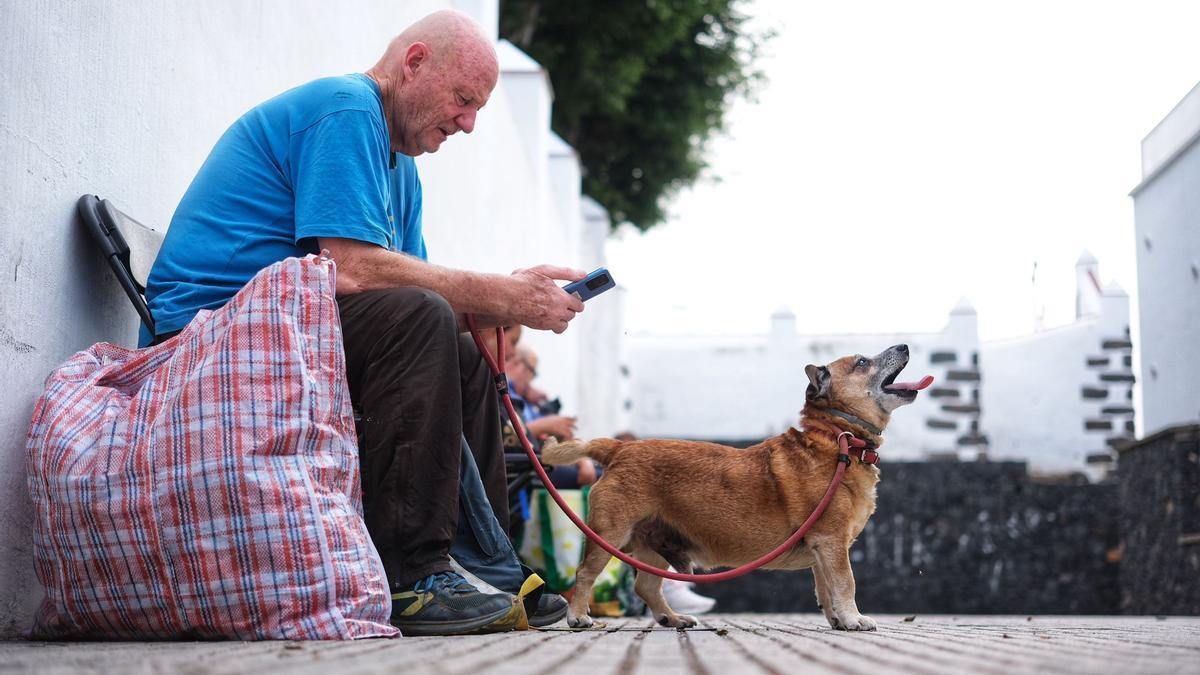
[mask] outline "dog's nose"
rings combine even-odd
[[[905,354],[909,352],[909,347],[905,344],[899,344],[894,347],[894,349],[901,353],[905,353]]]

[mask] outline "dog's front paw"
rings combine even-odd
[[[872,618],[859,614],[839,618],[835,617],[831,622],[836,629],[851,631],[874,631],[878,628],[876,623]]]
[[[568,616],[567,622],[569,627],[585,629],[593,627],[593,619],[587,615],[577,617],[573,616]]]
[[[657,616],[657,622],[664,627],[683,628],[689,628],[694,627],[698,624],[698,620],[694,617],[687,615],[675,614],[671,615],[665,614]]]

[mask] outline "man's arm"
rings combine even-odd
[[[410,286],[430,289],[443,296],[457,313],[474,313],[480,316],[482,326],[518,323],[533,328],[563,332],[574,315],[583,310],[582,300],[565,293],[554,280],[577,281],[587,275],[584,271],[546,265],[516,271],[511,275],[480,273],[437,266],[404,254],[392,252],[375,245],[351,239],[319,238],[319,247],[328,251],[337,265],[337,295],[346,295],[377,289]]]

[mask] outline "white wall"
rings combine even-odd
[[[39,597],[31,561],[24,439],[34,401],[48,372],[75,352],[97,341],[134,342],[137,317],[73,216],[75,200],[86,191],[106,197],[143,222],[165,228],[182,193],[222,131],[248,108],[290,87],[318,77],[364,70],[375,62],[390,38],[419,16],[453,5],[496,26],[496,0],[416,1],[367,0],[333,3],[316,0],[262,0],[231,3],[0,2],[0,62],[5,86],[0,119],[0,279],[0,357],[10,364],[0,411],[0,634],[24,630]],[[425,188],[425,227],[432,258],[445,264],[506,273],[541,261],[582,266],[582,217],[561,215],[547,146],[533,154],[522,131],[531,121],[516,117],[529,101],[513,99],[507,71],[472,135],[452,138],[439,153],[418,160]],[[565,389],[576,385],[581,338],[570,333],[559,340],[536,334]]]
[[[572,411],[579,413],[577,435],[582,438],[609,437],[630,428],[629,411],[624,407],[629,398],[629,379],[624,373],[624,341],[623,320],[625,308],[625,290],[620,287],[620,279],[613,273],[618,286],[589,301],[571,330],[578,330],[579,344],[578,375],[575,379],[574,398],[580,405]],[[610,231],[608,214],[593,200],[584,196],[578,205],[581,210],[583,227],[580,240],[581,264],[588,271],[605,265],[605,247]]]
[[[1115,443],[1133,439],[1133,378],[1128,296],[1115,282],[1103,287],[1099,261],[1085,251],[1076,264],[1076,321],[1069,325],[1008,340],[985,343],[981,351],[986,384],[983,388],[983,421],[991,437],[990,456],[995,460],[1026,460],[1034,473],[1055,474],[1082,472],[1094,480],[1104,478],[1113,465]]]
[[[1170,426],[1200,423],[1200,189],[1200,85],[1196,86],[1143,142],[1144,182],[1134,191],[1138,272],[1138,296],[1140,331],[1140,377],[1143,416],[1138,433],[1145,437]]]
[[[991,459],[1027,461],[1033,473],[1052,474],[1083,472],[1093,479],[1102,478],[1109,467],[1106,463],[1088,462],[1089,456],[1113,456],[1110,440],[1132,438],[1132,431],[1125,427],[1133,422],[1131,383],[1107,378],[1130,376],[1131,368],[1123,362],[1132,350],[1117,343],[1127,340],[1128,297],[1115,289],[1106,294],[1100,317],[1081,320],[1066,326],[1010,340],[983,344],[982,364],[985,380],[982,390],[983,423],[991,439],[989,454]]]

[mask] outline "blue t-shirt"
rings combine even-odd
[[[317,252],[317,237],[335,237],[359,240],[426,259],[421,223],[422,211],[421,187],[413,158],[391,153],[379,88],[363,73],[316,80],[286,92],[255,107],[232,125],[216,144],[180,202],[148,279],[146,297],[159,334],[180,330],[201,310],[223,306],[260,270],[284,258]]]

